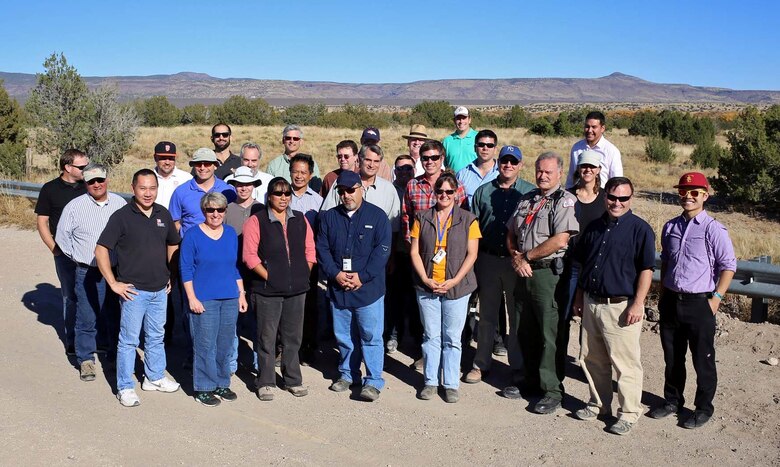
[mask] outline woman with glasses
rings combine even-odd
[[[267,206],[250,217],[243,226],[243,261],[253,273],[251,288],[254,311],[257,315],[258,331],[257,349],[259,374],[256,379],[257,397],[262,401],[271,401],[274,397],[273,389],[276,385],[275,355],[277,332],[280,336],[282,348],[281,368],[285,389],[297,397],[307,396],[309,390],[303,386],[299,357],[299,351],[302,339],[305,297],[309,287],[310,271],[316,260],[313,232],[303,213],[293,210],[290,205],[293,192],[290,183],[282,177],[276,177],[269,182],[267,194]]]
[[[601,187],[601,165],[601,154],[592,150],[585,150],[579,155],[577,168],[574,175],[575,185],[567,190],[578,198],[575,204],[575,216],[579,222],[580,232],[584,231],[588,224],[602,216],[606,212],[605,192]],[[575,236],[570,239],[568,250],[565,258],[564,279],[569,281],[569,298],[566,310],[566,319],[571,318],[572,314],[571,306],[576,288],[581,265],[572,259],[580,236]]]
[[[458,402],[461,355],[461,335],[465,323],[470,295],[477,287],[473,266],[477,256],[480,233],[479,226],[474,215],[456,205],[455,199],[459,184],[452,172],[444,172],[433,185],[436,203],[432,208],[417,212],[411,231],[411,258],[415,273],[415,288],[424,330],[423,343],[424,372],[425,384],[417,397],[428,401],[436,394],[439,384],[445,388],[445,401],[451,403]]]
[[[221,401],[235,401],[238,397],[230,388],[231,374],[230,363],[238,313],[247,311],[244,284],[236,265],[237,260],[238,242],[236,231],[228,225],[223,224],[228,202],[223,193],[211,192],[202,197],[200,205],[206,220],[191,229],[182,241],[180,257],[180,273],[190,308],[189,319],[193,345],[193,384],[196,400],[205,406],[212,407],[219,405]]]

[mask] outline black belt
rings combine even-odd
[[[610,304],[621,303],[626,301],[631,298],[627,296],[613,296],[609,297],[592,294],[589,293],[588,295],[593,302],[600,304]]]
[[[92,266],[88,264],[77,262],[77,266],[84,268],[97,268],[97,266]]]
[[[532,270],[544,269],[549,268],[553,260],[551,259],[546,259],[542,260],[534,261],[529,262],[529,266],[530,264]]]
[[[667,289],[665,293],[670,294],[678,300],[684,300],[701,299],[705,298],[707,299],[712,298],[712,293],[686,293],[674,292]]]

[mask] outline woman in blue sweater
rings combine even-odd
[[[219,405],[220,401],[234,401],[238,396],[229,388],[231,377],[230,362],[238,312],[245,312],[247,308],[244,285],[236,266],[238,246],[237,234],[232,227],[223,224],[227,203],[226,197],[217,191],[203,195],[200,205],[205,217],[205,221],[187,232],[181,244],[180,263],[181,276],[191,312],[189,317],[193,342],[193,382],[196,400],[202,404],[211,407]]]

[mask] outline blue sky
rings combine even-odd
[[[607,1],[591,2],[559,1],[432,2],[418,1],[372,2],[348,1],[128,1],[29,1],[7,2],[0,17],[0,71],[33,73],[42,71],[43,60],[54,51],[62,51],[83,76],[146,75],[194,71],[220,77],[376,83],[459,78],[599,77],[618,71],[651,81],[744,89],[780,90],[780,3],[774,0],[712,1],[657,0],[652,2]]]

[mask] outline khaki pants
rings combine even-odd
[[[632,301],[613,304],[597,304],[585,293],[582,321],[582,338],[580,358],[581,366],[589,383],[590,395],[589,406],[595,408],[598,413],[607,414],[611,413],[612,392],[612,368],[617,373],[618,411],[618,418],[635,424],[644,410],[641,402],[643,371],[641,363],[640,340],[642,325],[641,321],[630,326],[620,325],[626,318],[621,316]]]

